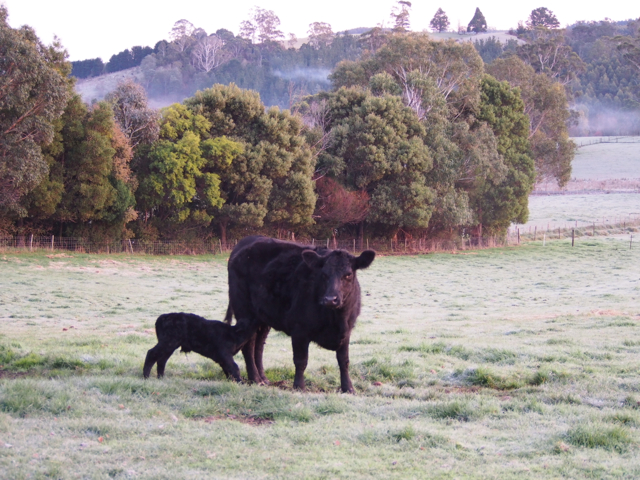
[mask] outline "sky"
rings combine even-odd
[[[111,0],[107,1],[83,0],[0,0],[9,10],[9,24],[15,28],[26,24],[31,26],[45,43],[51,43],[55,34],[67,50],[71,61],[100,57],[106,62],[114,54],[136,45],[153,47],[158,40],[167,39],[174,22],[184,18],[210,34],[223,27],[238,34],[240,22],[249,19],[251,8],[256,5],[267,10],[273,10],[281,21],[280,29],[287,35],[293,33],[300,38],[306,37],[309,25],[316,21],[329,23],[336,32],[359,27],[371,27],[381,24],[391,26],[390,14],[396,0],[326,0],[310,2],[279,0],[235,0],[231,2],[218,0]],[[505,30],[517,26],[518,21],[525,21],[532,9],[544,6],[551,10],[563,26],[582,20],[590,21],[603,19],[624,20],[640,17],[640,1],[615,1],[611,3],[591,0],[558,0],[546,2],[523,0],[508,3],[503,0],[456,0],[454,4],[414,1],[411,11],[411,29],[415,31],[426,30],[437,9],[441,6],[448,16],[453,29],[469,23],[477,6],[481,9],[490,28]]]

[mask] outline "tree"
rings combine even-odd
[[[412,5],[410,1],[404,0],[397,0],[395,5],[392,10],[391,17],[393,19],[394,23],[393,31],[398,32],[405,32],[410,30],[410,10]]]
[[[336,231],[346,225],[354,224],[358,224],[365,220],[370,210],[370,197],[366,191],[349,191],[333,178],[324,176],[316,180],[316,190],[318,198],[314,215],[317,224],[326,231],[320,233],[326,234],[328,233],[335,238]]]
[[[500,80],[508,81],[511,85],[520,89],[522,99],[525,107],[524,111],[529,118],[529,139],[536,168],[537,181],[554,180],[561,186],[565,185],[571,178],[571,162],[575,154],[576,145],[569,139],[567,124],[570,118],[570,113],[566,95],[563,86],[542,73],[535,73],[534,69],[516,56],[512,55],[506,58],[495,60],[487,69],[490,74]]]
[[[284,37],[284,33],[277,28],[280,26],[280,19],[272,10],[268,10],[258,7],[254,7],[253,14],[253,20],[256,26],[259,42],[263,43],[271,41],[276,41]]]
[[[537,73],[543,73],[565,85],[575,79],[577,74],[581,73],[586,69],[586,65],[566,42],[564,32],[539,27],[527,32],[526,38],[527,42],[517,47],[516,52],[519,57],[534,68]]]
[[[248,39],[251,43],[255,43],[257,30],[257,26],[249,20],[243,20],[240,25],[240,31],[239,35],[243,38]]]
[[[139,173],[140,182],[139,205],[145,213],[145,221],[170,235],[186,229],[207,227],[224,202],[220,188],[220,175],[243,150],[243,146],[224,137],[211,138],[209,134],[211,124],[204,116],[192,113],[185,105],[174,104],[163,111],[159,140],[152,145],[144,157]]]
[[[243,146],[244,151],[225,169],[220,172],[221,184],[221,193],[224,203],[213,220],[220,228],[222,241],[226,243],[228,228],[242,229],[249,227],[255,230],[264,226],[279,235],[283,230],[298,228],[313,223],[311,218],[316,200],[312,182],[315,160],[302,134],[303,124],[288,112],[273,108],[266,111],[257,93],[239,88],[232,84],[228,86],[218,85],[198,92],[183,103],[194,113],[202,115],[210,122],[209,135],[213,138],[224,135]]]
[[[414,112],[403,104],[400,97],[389,95],[375,97],[364,89],[343,87],[332,93],[324,93],[312,98],[311,102],[326,101],[329,109],[328,119],[331,141],[327,149],[319,155],[317,171],[334,179],[350,192],[361,192],[369,197],[369,210],[366,216],[367,222],[378,224],[395,231],[401,228],[424,228],[428,225],[433,207],[433,193],[427,185],[427,175],[432,166],[431,155],[423,140],[425,129]]]
[[[221,38],[214,34],[209,36],[206,36],[198,41],[192,51],[192,63],[197,70],[208,73],[230,59],[223,48],[225,44]]]
[[[171,40],[173,47],[179,52],[184,52],[187,47],[192,41],[191,36],[196,29],[190,21],[184,19],[180,20],[173,24],[173,27],[169,33],[169,37]]]
[[[500,82],[487,74],[482,81],[481,105],[476,117],[478,122],[485,122],[491,129],[497,140],[497,151],[501,156],[506,168],[503,174],[482,176],[470,194],[470,202],[475,211],[481,232],[483,226],[492,233],[504,233],[511,223],[526,223],[528,216],[528,197],[535,182],[535,172],[534,163],[529,154],[529,142],[528,138],[529,128],[527,116],[524,112],[524,104],[517,89],[510,86],[508,82]]]
[[[554,29],[559,27],[560,23],[557,18],[553,13],[553,12],[544,7],[540,7],[535,9],[530,13],[529,17],[526,22],[527,29],[533,29],[539,27]]]
[[[50,46],[46,46],[40,41],[31,27],[25,26],[14,30],[7,23],[8,12],[4,6],[0,6],[0,87],[0,207],[21,214],[26,213],[20,206],[20,198],[40,183],[47,174],[48,166],[42,154],[41,147],[53,141],[54,131],[53,122],[60,117],[70,96],[70,84],[67,77],[70,72],[70,65],[65,61],[66,53],[57,40]]]
[[[325,48],[330,45],[334,37],[335,36],[333,32],[330,24],[322,22],[315,22],[310,24],[308,33],[309,37],[309,43],[313,48],[318,49]]]
[[[430,22],[431,29],[435,32],[445,32],[449,27],[450,23],[448,18],[445,12],[439,7],[434,16]]]
[[[467,28],[467,32],[471,32],[480,33],[487,31],[487,23],[484,16],[478,7],[476,10],[473,17],[469,23]]]
[[[135,148],[141,143],[152,144],[158,137],[158,112],[148,107],[147,97],[145,89],[140,85],[129,79],[124,82],[119,83],[115,90],[106,95],[105,100],[111,104],[114,112],[115,119],[132,147]]]
[[[472,110],[479,100],[479,83],[483,73],[483,62],[474,47],[468,42],[458,43],[452,40],[439,42],[431,40],[427,34],[412,33],[401,35],[392,35],[384,46],[368,58],[357,62],[341,62],[330,76],[334,88],[357,85],[367,87],[372,77],[379,73],[385,72],[391,76],[397,84],[405,93],[405,103],[412,106],[420,118],[428,118],[431,112],[441,112],[441,103],[443,99],[449,108],[449,113],[453,118],[461,115],[466,111]]]

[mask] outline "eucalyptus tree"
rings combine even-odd
[[[66,53],[57,40],[50,46],[44,45],[31,27],[26,26],[16,29],[10,27],[7,20],[8,14],[6,7],[0,5],[0,86],[0,207],[20,216],[26,212],[20,205],[20,198],[39,184],[47,176],[48,166],[40,147],[52,142],[54,134],[54,121],[61,116],[71,94],[71,86],[69,78],[70,64],[65,61]]]

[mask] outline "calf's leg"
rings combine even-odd
[[[145,363],[143,369],[143,377],[148,378],[151,370],[153,366],[163,354],[163,347],[159,342],[156,346],[149,350],[146,356]]]
[[[225,356],[217,363],[219,363],[225,374],[228,378],[233,378],[236,382],[241,383],[242,379],[240,375],[240,371],[238,366],[234,361],[232,356]]]
[[[304,391],[305,389],[305,384],[304,373],[306,369],[308,361],[308,354],[309,340],[297,337],[292,337],[293,358],[295,367],[294,388]]]
[[[340,371],[341,383],[341,388],[342,392],[347,393],[355,393],[354,389],[351,382],[349,372],[349,339],[345,339],[347,340],[340,346],[336,352],[336,355]]]

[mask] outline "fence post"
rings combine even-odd
[[[572,229],[572,247],[574,247],[575,230],[576,229]]]
[[[632,244],[633,236],[631,233],[630,240],[630,249],[632,248]]]
[[[537,227],[538,226],[534,227],[534,239],[532,240],[536,241]]]
[[[356,252],[356,241],[354,237],[353,244],[353,251],[355,255]]]
[[[30,239],[30,252],[32,252],[33,236],[33,234],[31,234]]]
[[[520,244],[520,234],[519,227],[515,230],[517,230],[517,242],[519,246]]]
[[[51,251],[53,251],[54,247],[54,237],[52,234],[51,241]]]
[[[546,233],[543,233],[543,247],[546,246]]]

